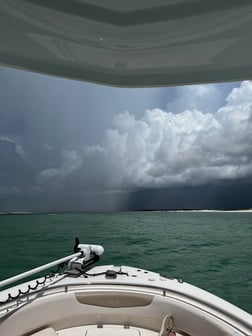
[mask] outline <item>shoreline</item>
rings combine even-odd
[[[112,213],[133,212],[165,212],[170,213],[168,212],[175,213],[173,212],[180,213],[252,213],[252,209],[237,209],[233,210],[205,209],[182,209],[160,210],[156,210],[152,209],[148,210],[144,209],[139,209],[141,210],[134,210],[112,211],[75,211],[43,212],[27,212],[23,211],[17,212],[19,211],[7,212],[0,212],[0,215],[48,215],[53,216],[59,214],[69,214],[74,213],[78,214],[84,213],[82,214],[89,213],[107,213],[105,212]]]

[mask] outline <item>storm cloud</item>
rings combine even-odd
[[[20,72],[15,72],[4,69],[0,82],[7,84],[0,87],[0,118],[0,211],[33,210],[39,211],[70,210],[104,210],[129,209],[218,207],[215,192],[239,190],[242,183],[249,194],[252,182],[252,82],[246,81],[241,83],[198,85],[174,88],[138,89],[127,90],[103,87]],[[243,199],[243,204],[233,202],[231,207],[247,207],[251,204]],[[14,79],[19,79],[14,86]],[[203,189],[205,197],[201,197]]]
[[[106,131],[102,142],[94,146],[84,146],[80,151],[62,151],[62,166],[44,170],[39,173],[37,180],[40,186],[48,185],[48,180],[52,186],[58,182],[61,187],[64,182],[69,184],[68,178],[74,179],[75,172],[78,177],[75,185],[81,182],[80,186],[88,185],[91,180],[91,186],[107,190],[174,187],[179,186],[195,186],[218,181],[251,178],[252,172],[252,82],[242,82],[239,88],[233,89],[226,99],[226,104],[218,109],[215,113],[207,113],[197,110],[185,110],[176,114],[156,108],[151,110],[146,110],[141,118],[137,118],[128,112],[121,113],[112,118],[112,127]]]

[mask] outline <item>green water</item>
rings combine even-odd
[[[104,245],[105,253],[99,264],[131,265],[155,271],[165,275],[177,277],[209,291],[252,313],[252,246],[251,242],[252,234],[252,213],[209,213],[141,212],[127,212],[122,213],[65,214],[47,215],[0,215],[0,232],[1,236],[0,253],[0,278],[3,279],[42,264],[72,253],[74,239],[77,235],[82,243],[92,243]]]

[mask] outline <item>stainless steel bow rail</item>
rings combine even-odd
[[[57,272],[53,271],[48,275],[46,275],[41,279],[34,280],[36,285],[27,284],[27,289],[25,290],[19,288],[16,296],[9,292],[7,299],[4,301],[0,301],[0,304],[3,304],[13,300],[19,299],[22,295],[28,295],[32,291],[37,290],[39,285],[44,285],[47,279],[49,279],[59,273],[62,268],[68,263],[68,269],[66,274],[74,276],[77,276],[81,274],[84,274],[86,270],[90,268],[90,266],[97,262],[104,251],[103,247],[99,245],[80,244],[78,238],[75,239],[74,251],[75,253],[60,259],[54,261],[20,274],[7,279],[0,282],[0,288],[4,287],[28,277],[46,270],[55,266],[58,266]]]
[[[65,257],[46,264],[28,271],[12,277],[7,279],[0,282],[0,288],[16,282],[23,279],[58,265],[63,264],[70,261],[70,268],[78,269],[81,271],[91,265],[95,262],[99,260],[100,255],[102,255],[104,251],[103,247],[99,245],[80,244],[78,238],[75,239],[74,251],[75,253]]]
[[[35,268],[15,276],[9,278],[0,282],[0,288],[11,284],[28,277],[41,272],[48,269],[64,263],[68,261],[76,258],[76,259],[82,255],[82,252],[79,252],[54,261],[41,266]]]

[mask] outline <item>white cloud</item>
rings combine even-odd
[[[126,111],[113,118],[113,127],[106,132],[102,145],[94,147],[89,147],[88,157],[96,156],[100,161],[100,166],[106,169],[106,182],[107,188],[126,188],[159,187],[186,185],[196,185],[218,180],[245,178],[252,175],[252,82],[243,82],[239,88],[233,89],[226,99],[227,104],[213,113],[205,113],[196,109],[183,111],[175,114],[157,109],[147,110],[141,118],[137,119]],[[205,86],[193,87],[201,97],[205,95]]]
[[[248,103],[249,105],[252,101],[252,81],[243,81],[240,86],[241,87],[236,88],[235,87],[227,97],[226,100],[229,106],[230,105],[237,106],[246,104]]]
[[[49,188],[50,189],[54,189],[60,187],[64,180],[68,175],[72,173],[79,168],[80,168],[82,161],[81,157],[78,155],[76,151],[72,150],[62,150],[61,153],[62,159],[62,163],[60,167],[58,168],[51,168],[42,170],[38,175],[37,174],[36,180],[40,187],[39,190],[41,191],[41,187]]]
[[[186,109],[176,114],[158,109],[147,110],[139,119],[128,112],[121,113],[112,119],[112,127],[105,132],[102,143],[95,146],[85,146],[80,150],[65,150],[61,151],[62,161],[60,166],[41,171],[36,178],[40,188],[58,188],[63,185],[78,187],[83,190],[89,187],[105,190],[129,190],[137,188],[179,186],[192,186],[217,181],[241,179],[252,176],[252,82],[246,81],[229,93],[223,106],[217,109],[211,113],[197,109]],[[198,86],[188,87],[187,98],[193,92],[192,98],[198,96],[201,102],[207,97],[206,102],[215,95],[216,86]]]
[[[4,136],[0,136],[0,141],[5,141],[14,145],[16,154],[22,158],[23,159],[27,159],[27,155],[23,147],[14,140],[12,138]]]

